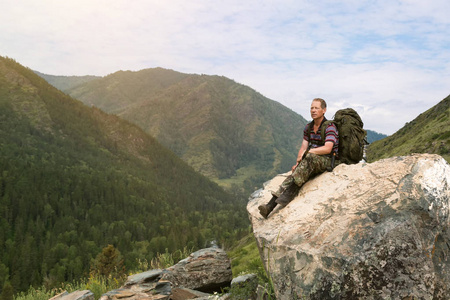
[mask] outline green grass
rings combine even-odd
[[[61,284],[59,287],[47,288],[44,286],[37,288],[30,287],[28,291],[17,294],[13,300],[45,300],[67,291],[69,294],[75,291],[90,290],[94,295],[95,299],[99,299],[104,293],[121,287],[125,282],[124,278],[116,278],[91,275],[89,278],[85,278],[74,282]],[[273,288],[268,278],[264,268],[254,236],[250,231],[249,234],[236,243],[227,253],[231,260],[232,272],[234,278],[245,274],[256,274],[260,285],[264,286],[269,293],[269,295],[273,295]],[[175,264],[180,260],[188,256],[193,250],[186,248],[172,253],[167,252],[158,254],[152,261],[140,261],[137,268],[128,274],[130,275],[147,271],[151,269],[163,269],[171,266]]]
[[[14,298],[14,300],[47,300],[53,297],[66,291],[69,293],[76,291],[89,290],[94,294],[95,299],[99,299],[103,294],[107,292],[118,288],[123,285],[124,282],[123,279],[119,279],[108,277],[108,278],[97,276],[93,276],[70,283],[64,283],[59,287],[48,289],[44,286],[36,289],[31,287],[28,291],[17,294]]]
[[[450,160],[450,133],[449,128],[450,124],[449,120],[450,110],[449,106],[450,102],[450,97],[447,97],[435,106],[420,115],[415,119],[407,124],[393,135],[373,143],[368,147],[368,155],[369,161],[374,161],[380,159],[396,156],[407,155],[414,153],[434,153],[440,155],[449,162]]]
[[[214,178],[214,181],[218,184],[226,189],[228,189],[236,185],[239,186],[247,179],[252,178],[250,177],[256,176],[261,172],[259,171],[258,171],[254,165],[249,165],[251,166],[243,167],[241,168],[236,171],[236,175],[229,178],[221,179]]]
[[[84,278],[74,282],[61,284],[60,286],[49,289],[44,286],[37,288],[30,287],[28,291],[17,294],[14,298],[14,300],[47,300],[66,291],[69,293],[76,291],[89,290],[93,293],[95,299],[99,299],[104,294],[109,291],[120,288],[125,282],[127,278],[114,278],[110,276],[106,277],[96,275],[92,275],[88,278]],[[158,253],[156,257],[150,261],[139,261],[138,268],[128,273],[131,275],[144,272],[153,269],[162,269],[167,268],[175,264],[180,260],[188,256],[193,250],[186,247],[184,249],[169,253],[166,248],[166,253]]]
[[[270,298],[273,294],[273,287],[268,277],[263,264],[253,233],[250,232],[247,236],[243,238],[231,249],[227,253],[231,260],[231,264],[232,268],[233,278],[235,278],[241,275],[250,274],[257,274],[259,284],[264,287],[269,294]]]

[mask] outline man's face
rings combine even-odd
[[[310,113],[313,120],[319,119],[323,117],[326,111],[326,107],[324,110],[321,106],[321,102],[319,101],[312,101],[311,107],[310,109]]]

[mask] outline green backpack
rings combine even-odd
[[[337,111],[334,116],[334,120],[324,122],[321,129],[322,140],[325,141],[325,129],[328,124],[333,123],[335,124],[338,130],[339,140],[338,155],[341,163],[351,164],[355,164],[364,159],[364,148],[368,143],[366,138],[367,132],[363,128],[363,123],[357,112],[351,108],[345,108]]]

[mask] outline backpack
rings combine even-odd
[[[321,129],[321,135],[323,142],[325,139],[325,129],[330,123],[334,123],[338,130],[339,140],[338,155],[341,163],[350,164],[355,164],[364,159],[364,148],[368,143],[366,138],[367,132],[363,128],[363,123],[357,112],[351,108],[345,108],[337,111],[334,116],[334,120],[325,121]]]

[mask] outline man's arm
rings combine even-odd
[[[292,171],[297,167],[302,158],[304,154],[307,150],[309,146],[309,142],[306,140],[304,138],[302,144],[298,153],[297,160],[296,164],[292,167]]]
[[[327,155],[332,153],[334,146],[337,141],[338,137],[337,129],[335,125],[332,123],[330,124],[329,124],[325,130],[326,135],[325,136],[325,142],[323,146],[312,149],[311,148],[309,152],[318,155]]]
[[[297,159],[297,163],[299,163],[300,162],[302,158],[304,153],[305,153],[309,146],[309,142],[306,140],[304,138],[302,144],[298,153]]]
[[[309,153],[312,153],[318,155],[326,155],[332,153],[334,145],[334,141],[326,141],[324,145],[316,148],[313,148],[309,149]],[[309,141],[308,141],[304,138],[302,142],[302,144],[298,153],[297,160],[296,164],[292,167],[292,171],[296,168],[302,159],[302,158],[304,154],[308,149],[309,145]],[[333,136],[333,135],[337,137],[337,132],[336,128],[334,124],[330,124],[327,128],[327,133],[326,140],[330,135]],[[330,138],[331,140],[335,140],[337,138]],[[306,128],[304,132],[306,132]]]
[[[313,153],[317,155],[326,155],[331,153],[333,149],[334,143],[332,142],[325,142],[324,146],[321,146],[316,148],[310,149],[309,153]]]

